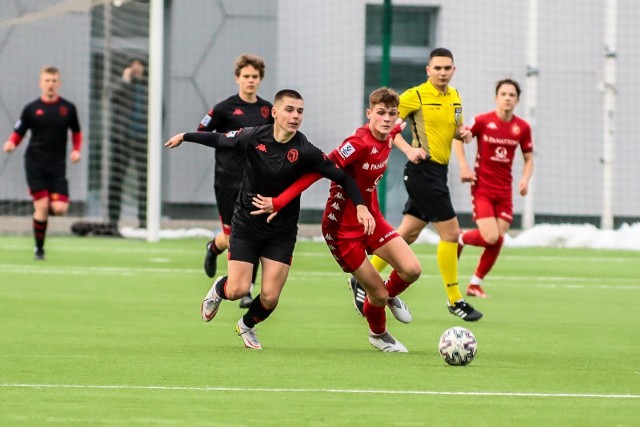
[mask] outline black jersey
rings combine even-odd
[[[273,125],[268,125],[229,132],[225,134],[211,133],[188,133],[184,135],[184,140],[198,143],[216,148],[223,147],[233,147],[246,153],[248,162],[239,197],[236,203],[234,215],[250,220],[257,217],[263,222],[268,214],[259,217],[248,215],[252,211],[257,210],[252,204],[252,198],[258,194],[267,197],[276,197],[307,172],[317,172],[343,186],[348,195],[356,205],[365,203],[355,181],[333,163],[319,148],[315,146],[301,132],[297,132],[288,143],[278,143],[273,136]],[[297,224],[300,211],[300,195],[279,211],[271,223],[275,227],[293,225]]]
[[[273,120],[271,113],[272,104],[259,97],[256,103],[250,103],[243,101],[237,93],[215,105],[201,121],[198,126],[197,131],[213,131],[224,133],[249,127],[272,124]],[[220,187],[239,188],[242,180],[246,158],[245,154],[242,150],[238,150],[221,147],[215,150],[215,185]]]
[[[64,164],[66,157],[68,134],[69,129],[74,133],[81,132],[75,105],[60,96],[56,101],[46,102],[39,98],[26,105],[23,110],[20,118],[14,126],[14,131],[22,137],[26,134],[27,130],[31,129],[31,138],[25,153],[26,160],[49,164]]]

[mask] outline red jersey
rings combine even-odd
[[[384,142],[372,136],[368,123],[356,130],[353,135],[345,139],[341,145],[330,153],[329,158],[354,179],[364,198],[365,204],[374,218],[382,218],[377,197],[377,186],[386,170],[394,136],[400,130],[397,125]],[[323,218],[323,225],[333,230],[334,237],[341,238],[355,238],[363,235],[363,226],[358,222],[356,206],[349,201],[343,188],[336,183],[332,182]]]
[[[504,121],[498,117],[495,111],[475,116],[475,122],[471,129],[472,134],[476,137],[478,147],[474,169],[477,179],[472,186],[472,192],[484,192],[494,195],[511,195],[513,178],[512,171],[516,148],[520,146],[522,152],[527,153],[533,151],[533,144],[530,125],[525,121],[514,115],[510,121]]]

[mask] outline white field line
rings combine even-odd
[[[330,393],[353,394],[383,394],[406,395],[447,395],[458,396],[523,397],[564,398],[589,398],[612,399],[640,399],[640,394],[607,394],[585,393],[538,393],[516,392],[483,392],[412,390],[386,390],[364,389],[316,389],[294,388],[263,388],[241,387],[199,387],[177,386],[145,386],[123,385],[92,385],[70,384],[6,384],[0,384],[2,388],[73,389],[125,390],[150,390],[173,391],[220,392],[259,392],[282,393]]]
[[[92,276],[100,275],[105,276],[120,276],[125,277],[154,274],[159,275],[202,275],[202,269],[155,267],[79,267],[67,266],[45,267],[41,263],[31,265],[0,264],[0,273],[25,274]],[[523,283],[528,286],[547,287],[567,287],[578,288],[587,287],[595,289],[640,289],[640,280],[633,278],[587,277],[561,276],[537,277],[529,276],[508,276],[492,275],[491,279],[495,282],[507,282],[508,284]],[[342,280],[346,281],[346,275],[339,271],[297,271],[294,265],[289,274],[290,280],[300,280],[310,277],[323,278],[338,281]],[[440,274],[423,274],[419,280],[429,279],[431,281],[440,281]]]
[[[189,254],[203,255],[205,248],[196,246],[192,249],[184,249],[177,251],[173,248],[163,248],[150,246],[144,247],[124,247],[108,248],[92,246],[85,247],[81,245],[66,246],[57,247],[49,250],[68,253],[104,253],[131,254],[162,255],[170,255],[174,257]],[[501,254],[500,259],[507,259],[513,261],[529,262],[533,261],[552,262],[564,262],[577,260],[593,263],[598,262],[615,263],[640,262],[640,252],[638,255],[630,254],[629,256],[603,257],[594,256],[586,257],[578,255],[574,256],[553,256],[547,255],[541,256],[506,254]],[[331,256],[328,249],[325,251],[294,251],[294,258],[299,257],[325,257],[331,260]],[[33,248],[14,244],[0,244],[0,251],[25,251],[30,254]],[[432,260],[436,259],[435,250],[433,254],[417,254],[418,258],[422,260]]]

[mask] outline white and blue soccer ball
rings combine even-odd
[[[455,326],[444,331],[439,340],[439,353],[446,363],[453,366],[464,366],[470,364],[474,359],[477,353],[477,341],[473,333],[469,330],[463,327]]]

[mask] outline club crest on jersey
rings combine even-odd
[[[204,116],[200,123],[203,127],[207,127],[211,121],[212,119],[212,117],[208,114]]]
[[[59,109],[59,114],[63,117],[65,117],[68,113],[68,108],[65,106],[61,106]]]
[[[519,135],[521,131],[520,127],[516,124],[514,124],[511,129],[511,131],[514,136],[518,136]]]
[[[268,117],[270,113],[270,109],[268,107],[264,106],[262,107],[261,108],[261,114],[263,118],[267,118]]]
[[[287,158],[290,163],[294,163],[298,160],[299,154],[297,149],[290,149],[287,154]]]
[[[342,157],[344,159],[348,158],[351,155],[356,151],[352,144],[348,142],[340,148],[338,149],[339,153]]]

